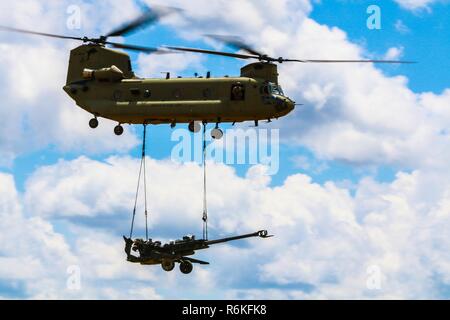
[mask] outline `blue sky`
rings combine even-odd
[[[123,137],[113,136],[113,122],[102,120],[96,132],[87,127],[88,116],[62,92],[69,49],[78,44],[52,40],[0,35],[1,70],[0,85],[5,83],[0,114],[6,126],[0,133],[0,183],[0,216],[14,216],[13,226],[3,225],[5,237],[24,234],[23,223],[34,226],[27,238],[41,245],[35,252],[15,253],[8,244],[0,248],[0,298],[121,298],[121,291],[134,298],[278,298],[301,299],[328,298],[448,298],[450,283],[447,228],[450,224],[449,209],[450,180],[446,168],[450,155],[448,129],[450,124],[449,21],[450,8],[445,1],[279,1],[215,2],[208,7],[203,0],[196,0],[189,6],[177,0],[168,4],[185,9],[186,17],[175,17],[122,39],[125,43],[155,46],[163,44],[207,48],[213,48],[201,35],[205,33],[228,33],[242,37],[254,46],[288,58],[325,59],[383,58],[389,52],[399,52],[394,58],[418,61],[415,65],[383,66],[284,65],[280,66],[280,82],[286,94],[303,105],[287,118],[261,125],[261,129],[280,129],[279,173],[267,178],[259,165],[211,164],[211,234],[215,236],[250,231],[261,227],[273,229],[277,237],[272,243],[245,243],[220,247],[198,256],[213,263],[208,269],[197,267],[191,279],[165,273],[157,268],[143,268],[127,265],[123,260],[121,237],[128,229],[142,133],[140,126],[128,127]],[[193,165],[172,163],[170,156],[176,142],[171,141],[172,129],[166,124],[149,129],[152,235],[166,239],[178,237],[180,233],[200,233],[200,167]],[[38,0],[28,0],[24,5],[2,4],[2,15],[10,26],[83,36],[99,35],[140,12],[136,1],[106,1],[101,4],[81,0],[48,5]],[[183,76],[211,71],[214,76],[237,75],[245,62],[228,58],[191,55],[161,57],[130,53],[134,69],[139,76],[157,76],[166,71]],[[66,267],[73,264],[81,266],[84,289],[72,292],[66,288]],[[66,9],[71,3],[81,7],[82,30],[68,30],[64,27],[67,17]],[[368,5],[377,4],[381,10],[381,30],[369,30],[366,26]],[[369,266],[379,266],[380,289],[372,290],[367,286]],[[31,275],[8,271],[30,258],[37,268]],[[7,60],[16,55],[22,44],[31,58]],[[173,293],[181,285],[192,285],[192,291]],[[13,85],[17,75],[22,75],[22,88]],[[60,261],[53,266],[51,256],[61,256]],[[97,256],[102,250],[108,254],[104,261]],[[222,18],[220,10],[229,10],[230,14]],[[102,24],[94,25],[92,20],[101,19]],[[137,230],[143,232],[141,220]]]

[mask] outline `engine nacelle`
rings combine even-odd
[[[243,67],[241,70],[241,76],[256,79],[260,79],[274,83],[278,85],[278,74],[277,65],[272,63],[260,62],[252,63]]]
[[[114,65],[112,67],[99,69],[98,70],[86,69],[83,70],[82,75],[83,79],[88,80],[93,80],[95,79],[101,81],[107,81],[116,82],[120,81],[125,78],[123,72],[119,68]]]

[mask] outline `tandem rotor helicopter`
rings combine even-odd
[[[98,127],[100,118],[106,118],[119,123],[114,129],[116,135],[123,135],[123,124],[170,124],[173,128],[178,123],[188,123],[190,132],[199,132],[201,123],[215,123],[216,127],[211,133],[213,138],[220,139],[224,134],[218,126],[222,123],[232,123],[248,121],[254,121],[257,127],[260,120],[270,121],[288,115],[295,107],[295,102],[284,94],[278,80],[277,63],[295,62],[300,63],[411,63],[406,61],[372,60],[318,60],[274,58],[255,50],[236,37],[211,35],[207,36],[240,51],[236,53],[172,46],[164,46],[155,48],[124,44],[107,41],[113,37],[126,36],[143,27],[158,22],[160,18],[181,10],[167,7],[153,7],[136,19],[98,38],[76,37],[52,34],[0,26],[0,30],[63,39],[82,41],[82,45],[71,51],[66,84],[63,89],[80,107],[93,115],[88,125],[94,129]],[[137,77],[133,72],[129,55],[106,47],[148,53],[167,54],[185,52],[213,55],[257,61],[242,67],[240,77],[227,77],[213,78],[209,71],[206,77],[184,78],[171,78],[169,72],[165,79],[146,79]]]

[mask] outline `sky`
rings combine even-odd
[[[197,0],[187,1],[81,0],[59,1],[26,0],[0,2],[1,24],[25,29],[79,36],[98,36],[137,16],[144,6],[163,4],[183,9],[183,13],[167,17],[158,24],[116,41],[149,46],[171,45],[233,50],[202,36],[206,33],[236,35],[270,55],[301,59],[400,59],[418,61],[414,65],[332,64],[280,64],[280,82],[286,94],[300,104],[290,115],[256,129],[246,122],[235,129],[223,124],[226,139],[241,130],[259,135],[258,153],[269,142],[270,163],[261,157],[241,164],[212,156],[208,163],[208,198],[211,238],[268,229],[275,237],[266,240],[252,239],[217,246],[198,254],[198,258],[211,262],[210,266],[194,266],[193,274],[166,273],[159,267],[127,264],[121,235],[128,234],[137,179],[142,127],[126,126],[124,136],[116,137],[113,132],[114,122],[103,119],[94,131],[87,126],[91,116],[81,109],[63,92],[69,52],[80,43],[0,32],[0,299],[446,299],[450,298],[450,175],[447,168],[450,160],[450,82],[449,1],[421,0],[366,1],[350,0],[323,1],[315,0]],[[189,234],[201,235],[202,195],[202,169],[194,157],[180,162],[174,155],[178,145],[177,134],[186,134],[186,125],[149,127],[148,140],[149,220],[152,239],[170,240]],[[211,72],[213,76],[238,75],[246,61],[197,54],[155,55],[130,53],[135,73],[142,77],[163,77],[162,71],[185,77]],[[142,205],[138,207],[136,235],[144,236]],[[207,142],[218,151],[234,152],[224,141]],[[379,14],[379,28],[369,28],[374,8]]]

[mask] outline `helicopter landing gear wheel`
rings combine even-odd
[[[118,125],[114,128],[114,132],[117,136],[121,136],[122,135],[124,131],[123,127],[120,124]]]
[[[184,274],[188,274],[192,272],[193,268],[193,266],[191,262],[187,261],[184,261],[180,263],[180,271]]]
[[[198,133],[201,129],[200,123],[197,121],[192,121],[194,122],[190,122],[188,127],[190,132],[193,133]]]
[[[172,261],[163,261],[161,265],[163,270],[167,272],[169,272],[173,270],[175,266],[175,263]]]
[[[90,128],[95,129],[98,127],[99,123],[100,122],[96,119],[98,118],[94,118],[90,120],[89,123]]]
[[[213,139],[218,140],[222,138],[224,134],[222,130],[220,128],[216,128],[211,131],[211,135]]]

